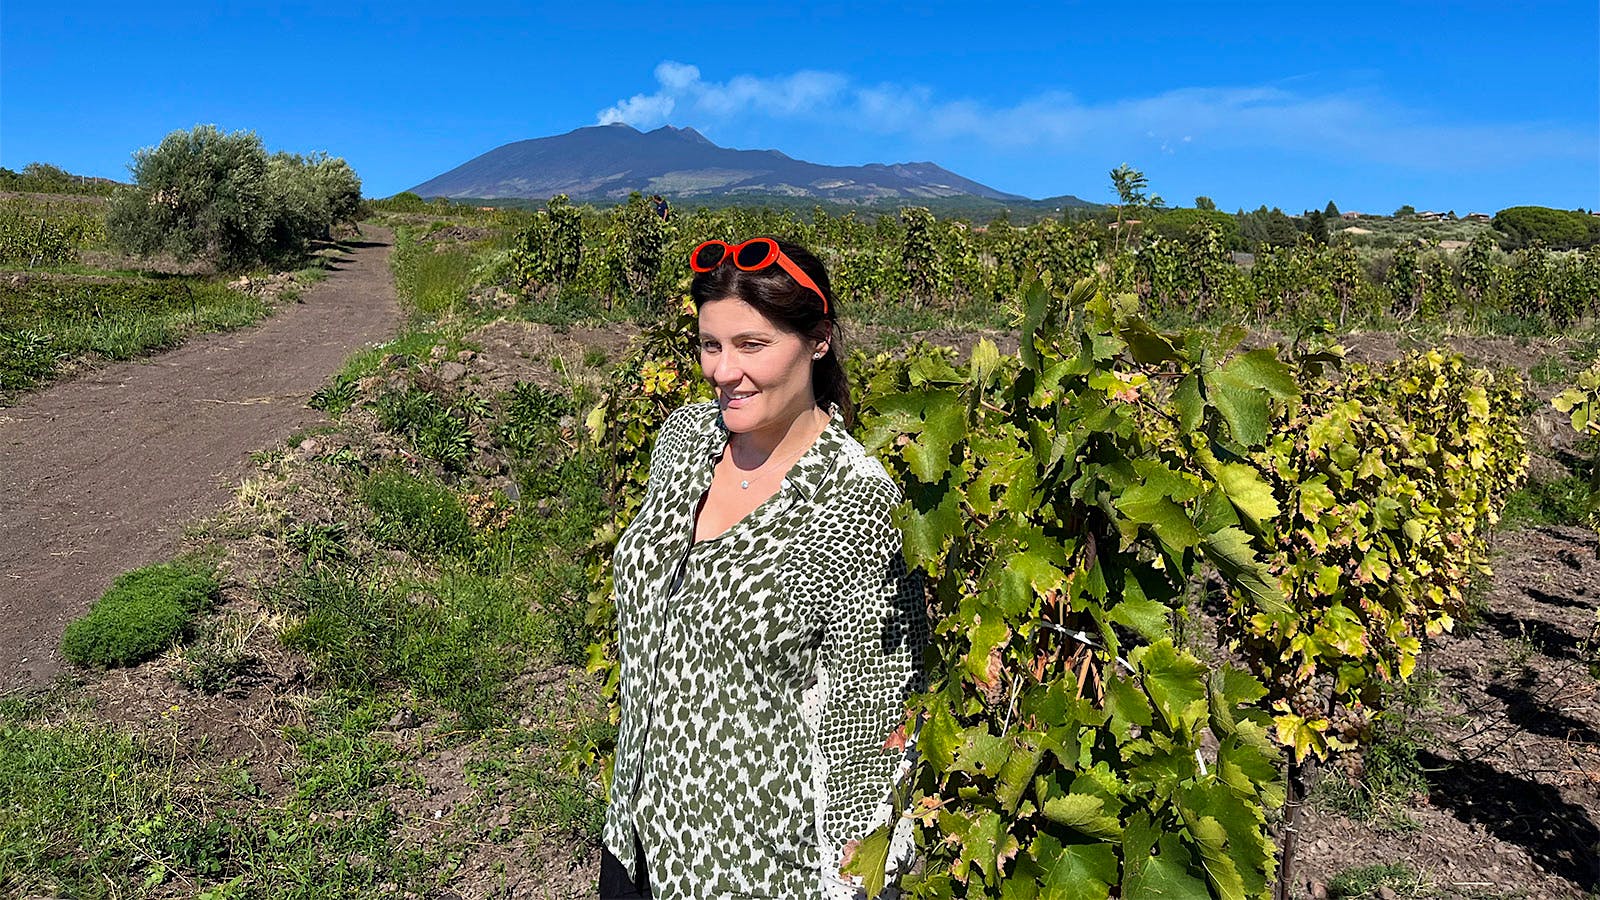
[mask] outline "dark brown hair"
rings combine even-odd
[[[775,237],[779,248],[815,282],[827,298],[827,312],[823,313],[823,303],[809,288],[803,287],[777,264],[755,271],[740,270],[728,260],[710,272],[695,274],[690,289],[691,297],[697,310],[706,303],[732,297],[743,301],[784,330],[814,341],[827,341],[828,349],[822,358],[814,361],[812,370],[814,394],[818,406],[825,409],[837,404],[847,427],[853,426],[855,412],[842,362],[841,332],[837,317],[837,302],[826,269],[818,258],[804,247]]]

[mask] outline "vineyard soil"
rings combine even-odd
[[[279,443],[294,431],[324,419],[304,401],[361,345],[388,337],[399,318],[389,266],[390,234],[371,227],[353,255],[335,263],[332,276],[257,328],[196,338],[177,350],[143,361],[113,365],[58,384],[0,412],[0,494],[8,498],[0,527],[0,689],[44,681],[60,669],[58,642],[66,624],[85,610],[119,572],[171,555],[188,520],[226,503],[252,452]]]

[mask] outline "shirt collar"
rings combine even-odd
[[[812,445],[793,465],[783,482],[790,488],[796,491],[808,502],[814,500],[824,478],[833,467],[843,449],[845,440],[848,436],[845,430],[842,414],[836,404],[829,404],[830,419],[823,431]],[[703,447],[705,458],[713,464],[723,453],[730,435],[725,426],[719,409],[715,422],[715,427],[707,431]]]

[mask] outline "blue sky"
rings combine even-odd
[[[856,9],[853,4],[471,4],[472,12],[443,14],[439,3],[64,4],[8,0],[0,11],[0,164],[15,169],[37,159],[89,174],[125,178],[132,151],[199,123],[256,131],[271,150],[326,151],[352,163],[372,197],[401,191],[501,144],[610,120],[695,127],[725,147],[776,149],[828,165],[928,160],[999,189],[1034,197],[1073,194],[1098,202],[1112,198],[1108,171],[1124,161],[1146,172],[1152,190],[1176,206],[1208,194],[1225,210],[1277,205],[1293,212],[1335,201],[1343,208],[1387,213],[1402,204],[1466,213],[1524,203],[1600,208],[1600,3],[1058,3],[1038,6],[923,3]]]

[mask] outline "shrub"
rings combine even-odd
[[[175,562],[151,565],[122,574],[86,615],[68,625],[62,641],[63,654],[78,665],[125,666],[137,664],[163,651],[188,630],[194,618],[215,596],[219,586],[214,571],[186,563]]]
[[[446,486],[434,480],[415,476],[395,467],[376,471],[363,485],[362,498],[373,511],[377,519],[376,536],[400,547],[415,552],[465,551],[471,548],[474,538],[466,512],[455,494]]]
[[[136,151],[132,168],[135,184],[116,193],[109,207],[107,225],[109,238],[129,251],[143,256],[164,252],[185,260],[201,256],[221,268],[238,268],[256,261],[269,234],[267,158],[259,137],[249,131],[225,134],[212,125],[170,133],[158,147]]]
[[[171,132],[158,147],[137,151],[132,169],[136,183],[114,194],[107,215],[107,233],[114,243],[139,256],[167,252],[182,260],[202,257],[220,269],[235,269],[301,252],[310,238],[325,237],[333,223],[354,217],[360,202],[360,182],[342,159],[281,153],[269,158],[256,134],[243,131],[225,134],[212,125],[201,125],[192,130]]]

